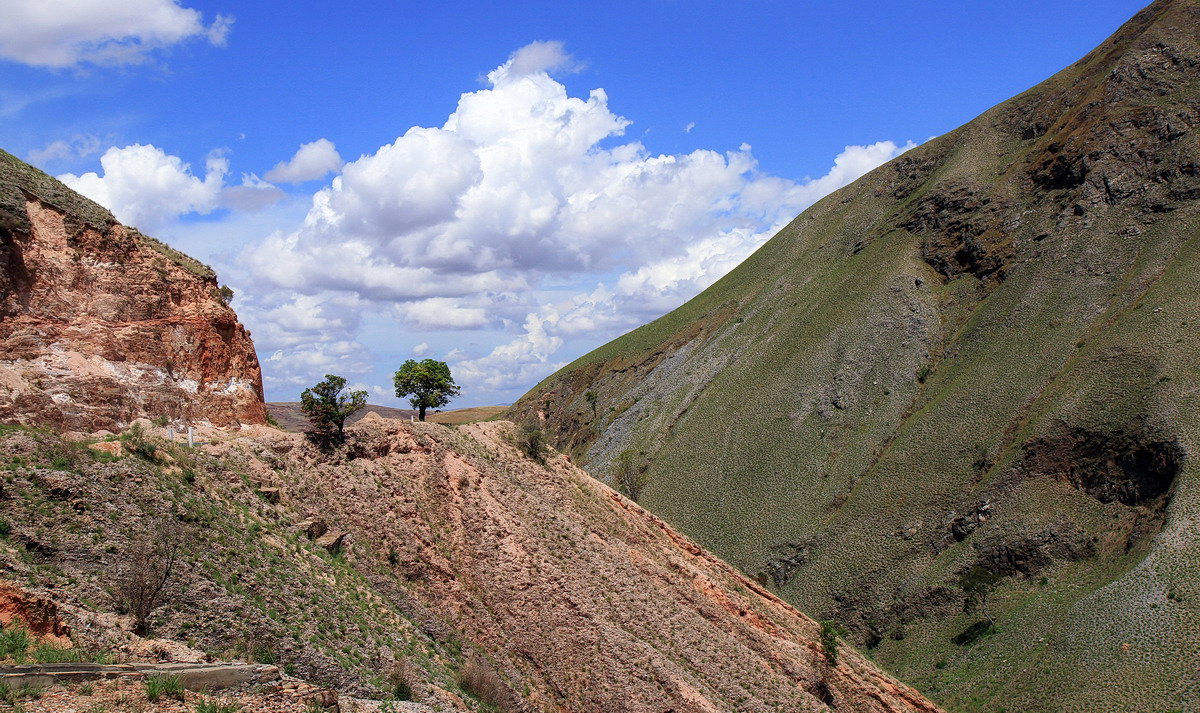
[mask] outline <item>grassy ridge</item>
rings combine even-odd
[[[1185,709],[1200,703],[1192,662],[1200,644],[1195,582],[1200,580],[1200,548],[1186,532],[1200,512],[1195,465],[1185,457],[1168,494],[1122,503],[1088,491],[1106,478],[1158,478],[1150,453],[1169,446],[1198,453],[1200,429],[1192,403],[1200,385],[1195,314],[1200,306],[1198,139],[1191,118],[1200,114],[1200,7],[1193,1],[1155,2],[1090,55],[1048,81],[859,180],[808,210],[734,271],[683,307],[581,358],[533,389],[512,411],[519,418],[550,405],[550,431],[601,477],[624,450],[638,454],[650,480],[643,502],[675,525],[750,573],[783,572],[778,591],[806,612],[843,619],[882,664],[954,711],[1108,711]],[[953,641],[980,619],[964,613],[953,584],[960,572],[977,563],[1004,574],[996,601],[1000,630],[967,646]],[[598,394],[595,416],[584,396],[588,390]]]

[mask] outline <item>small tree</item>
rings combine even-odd
[[[846,635],[845,630],[836,622],[832,620],[821,620],[820,638],[826,661],[833,666],[837,666],[838,655],[838,651],[840,644],[840,639]]]
[[[598,396],[595,391],[590,390],[586,392],[585,397],[592,410],[594,421],[597,417],[597,408]]]
[[[411,396],[409,403],[419,411],[419,420],[424,421],[427,408],[436,408],[448,404],[452,398],[459,395],[460,389],[456,384],[446,363],[432,359],[425,359],[419,362],[411,359],[406,361],[394,375],[395,392],[398,397]]]
[[[115,588],[119,605],[134,617],[134,632],[142,636],[148,635],[150,629],[149,620],[154,610],[163,603],[164,595],[176,568],[182,543],[182,531],[177,521],[165,519],[161,522],[152,523],[140,537],[131,544],[124,554],[124,563],[119,571]]]
[[[614,482],[618,490],[635,502],[638,502],[648,479],[645,472],[645,466],[638,463],[637,454],[631,449],[627,449],[619,454],[614,462],[612,476]]]
[[[313,387],[304,391],[301,396],[301,408],[311,422],[314,435],[335,438],[340,444],[344,439],[344,424],[349,417],[366,406],[367,391],[353,391],[345,392],[346,378],[327,374],[324,380]]]
[[[999,575],[979,565],[973,567],[960,577],[959,585],[966,597],[964,604],[965,611],[969,611],[978,606],[987,619],[990,627],[995,627],[995,622],[987,607],[988,598],[998,585],[1000,579]]]
[[[540,464],[545,464],[547,447],[543,430],[536,425],[528,424],[521,431],[518,440],[518,445],[522,452],[532,460]]]

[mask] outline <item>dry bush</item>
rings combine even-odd
[[[483,703],[500,711],[512,711],[517,709],[512,692],[488,662],[479,655],[471,655],[457,675],[457,681],[460,688]]]
[[[412,700],[414,683],[418,680],[417,670],[405,659],[397,657],[388,670],[388,682],[390,690],[388,692],[395,700],[404,701]]]
[[[150,632],[149,621],[151,615],[163,602],[169,585],[177,567],[183,540],[183,532],[179,523],[172,518],[164,518],[150,524],[138,539],[133,540],[124,553],[124,560],[118,572],[115,590],[119,606],[134,617],[135,633],[144,636]]]
[[[613,464],[612,479],[619,491],[635,502],[638,502],[647,483],[646,464],[638,462],[638,455],[632,450],[625,450],[618,455]]]

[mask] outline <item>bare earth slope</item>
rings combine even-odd
[[[381,691],[392,660],[404,660],[415,699],[438,709],[524,711],[596,713],[619,712],[938,711],[930,702],[845,645],[832,665],[819,644],[817,624],[553,452],[542,466],[512,446],[513,425],[499,421],[459,427],[368,418],[349,428],[350,444],[332,453],[316,449],[301,436],[259,427],[239,434],[205,433],[208,444],[195,450],[149,438],[139,453],[96,464],[47,433],[8,429],[0,432],[0,451],[15,455],[4,490],[21,496],[0,499],[0,516],[11,528],[0,540],[0,561],[13,579],[57,603],[78,642],[137,649],[111,612],[116,604],[106,584],[138,541],[153,541],[174,522],[188,542],[169,601],[152,618],[155,632],[211,652],[265,652],[272,661],[315,682],[362,694]]]
[[[651,510],[746,572],[757,573],[800,609],[846,622],[877,660],[952,710],[1110,711],[1200,709],[1200,537],[1200,482],[1194,456],[1200,449],[1200,161],[1200,2],[1160,0],[1141,12],[1101,46],[1053,78],[891,162],[813,206],[724,279],[681,308],[585,356],[538,385],[512,409],[513,419],[545,423],[554,440],[602,477],[625,451],[650,479],[643,501]],[[980,613],[964,614],[956,578],[976,564],[1004,577],[992,605],[999,630],[981,637]]]
[[[221,297],[215,275],[206,266],[118,222],[107,211],[34,168],[0,150],[0,418],[85,431],[120,428],[140,416],[223,426],[265,423],[261,373],[250,337]]]

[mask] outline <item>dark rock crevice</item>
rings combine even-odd
[[[1023,470],[1034,476],[1047,477],[1066,483],[1104,503],[1118,502],[1129,507],[1157,503],[1161,507],[1172,489],[1176,478],[1182,468],[1185,454],[1177,439],[1151,434],[1143,424],[1107,432],[1075,428],[1065,429],[1056,435],[1036,439],[1025,444]]]

